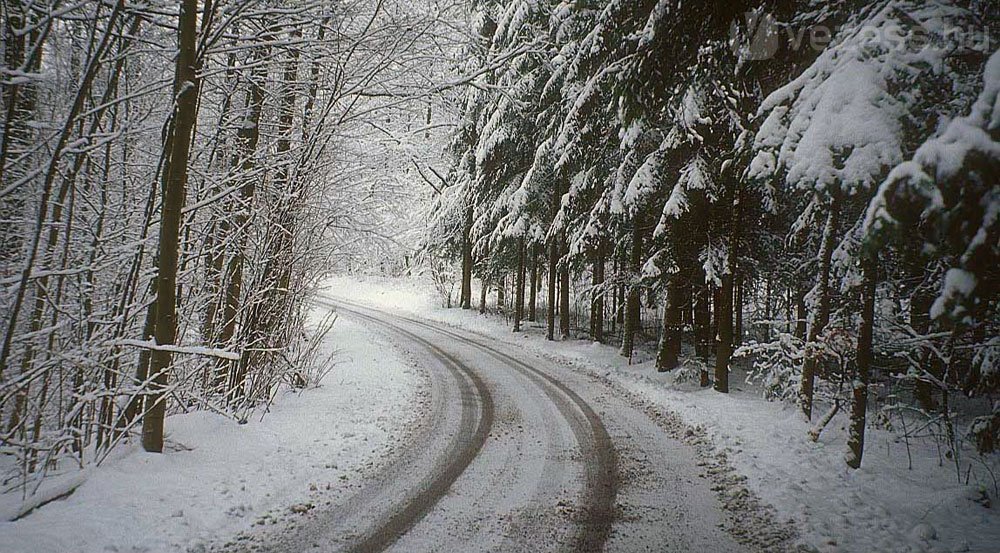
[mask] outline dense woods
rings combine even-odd
[[[997,5],[990,2],[735,2],[514,0],[478,3],[478,40],[468,47],[466,74],[474,76],[451,148],[453,164],[435,207],[427,240],[428,251],[461,265],[461,308],[472,308],[473,279],[481,280],[483,310],[489,289],[496,289],[498,306],[511,310],[513,329],[543,318],[549,340],[583,338],[619,344],[621,355],[631,358],[641,344],[655,342],[657,370],[682,372],[724,394],[736,369],[761,385],[769,397],[796,402],[804,416],[816,422],[813,437],[842,409],[852,414],[846,464],[860,467],[867,424],[894,425],[915,416],[940,439],[957,469],[961,441],[972,440],[982,453],[996,449],[1000,418],[998,285],[1000,280],[1000,60],[990,39],[997,37]]]
[[[653,357],[656,368],[725,394],[748,379],[771,399],[795,403],[817,437],[839,412],[851,413],[846,465],[862,466],[865,428],[920,422],[910,434],[937,438],[957,471],[963,442],[986,454],[1000,448],[1000,63],[998,6],[987,0],[684,2],[677,0],[140,0],[6,0],[0,9],[3,65],[0,84],[0,492],[35,489],[46,472],[102,462],[120,443],[140,443],[150,453],[165,450],[165,418],[172,413],[210,409],[244,422],[267,409],[279,389],[315,384],[315,348],[333,321],[307,325],[312,299],[323,277],[354,248],[372,265],[405,226],[420,225],[420,248],[399,263],[426,268],[448,306],[485,312],[492,297],[517,332],[541,327],[549,340],[586,339],[615,345],[624,358]]]
[[[394,207],[389,199],[394,186],[379,168],[391,154],[410,164],[403,153],[360,148],[361,137],[375,132],[422,141],[441,134],[432,121],[440,79],[457,32],[440,24],[464,13],[443,3],[421,2],[222,0],[69,2],[14,0],[2,4],[3,55],[0,172],[0,438],[0,489],[36,489],[39,475],[103,460],[114,447],[138,436],[148,452],[164,449],[164,414],[207,408],[245,421],[253,409],[266,408],[279,387],[311,384],[315,345],[330,322],[305,332],[312,289],[346,248],[380,234]]]

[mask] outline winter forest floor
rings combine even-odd
[[[737,378],[728,397],[671,374],[658,374],[653,367],[651,348],[641,348],[630,366],[613,347],[584,341],[546,342],[542,326],[530,323],[524,333],[512,334],[502,315],[443,308],[430,283],[416,278],[338,277],[330,279],[323,294],[402,315],[415,316],[485,335],[510,348],[552,361],[551,373],[570,377],[591,376],[652,418],[663,431],[691,447],[705,493],[716,497],[687,499],[719,505],[721,526],[740,542],[757,551],[782,551],[790,543],[807,552],[996,552],[1000,539],[1000,512],[983,495],[996,502],[995,485],[985,467],[969,471],[970,485],[959,482],[949,461],[941,465],[934,442],[909,442],[913,470],[907,470],[907,446],[889,431],[871,428],[863,468],[852,472],[843,465],[846,417],[838,415],[815,444],[806,437],[810,427],[792,406],[763,400],[759,390]],[[349,316],[340,316],[323,346],[336,363],[318,387],[280,394],[268,414],[241,425],[225,417],[200,411],[168,419],[167,455],[144,454],[137,445],[125,447],[97,468],[48,479],[36,498],[50,498],[72,488],[74,493],[9,522],[39,501],[24,503],[10,494],[0,497],[0,549],[3,553],[137,551],[206,551],[225,544],[228,550],[244,551],[255,528],[292,528],[308,520],[304,513],[348,496],[352,482],[383,467],[396,445],[407,438],[427,410],[431,388],[417,359],[397,346],[387,346],[388,337]],[[661,460],[666,454],[644,450],[642,457]]]

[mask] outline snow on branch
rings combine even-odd
[[[221,349],[198,346],[181,346],[169,344],[160,345],[150,340],[148,341],[129,339],[124,339],[117,342],[118,345],[128,346],[160,351],[167,351],[173,353],[189,354],[206,356],[235,361],[239,361],[242,357],[240,353]]]

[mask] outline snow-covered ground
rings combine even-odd
[[[266,416],[241,425],[221,415],[203,412],[171,416],[167,421],[167,454],[149,454],[132,445],[94,470],[49,479],[44,486],[57,490],[83,478],[83,483],[67,498],[51,502],[15,522],[8,520],[23,508],[18,494],[0,495],[0,550],[4,553],[82,553],[116,551],[201,551],[210,543],[226,541],[254,524],[276,523],[311,508],[310,501],[336,501],[338,487],[380,462],[421,413],[417,406],[426,387],[425,376],[370,330],[341,317],[322,343],[336,363],[318,387],[281,394]]]
[[[477,312],[443,308],[430,283],[419,278],[337,277],[329,280],[327,295],[423,317],[482,332],[549,356],[553,360],[602,375],[611,383],[660,408],[673,413],[694,429],[689,441],[706,440],[710,454],[721,455],[746,479],[747,488],[776,509],[779,519],[793,520],[805,548],[826,552],[940,552],[965,551],[997,553],[1000,549],[1000,514],[992,472],[998,465],[996,457],[978,465],[973,452],[966,451],[961,483],[951,462],[940,463],[940,452],[932,441],[910,441],[909,450],[914,468],[907,469],[907,446],[889,431],[869,428],[863,467],[856,471],[848,469],[843,460],[847,418],[838,414],[815,444],[806,437],[811,427],[788,405],[765,401],[757,390],[738,381],[728,396],[676,380],[674,373],[657,374],[647,353],[630,366],[612,347],[581,341],[545,342],[541,328],[529,328],[528,332],[514,335],[499,316],[480,316]],[[968,471],[969,485],[964,484],[967,463],[975,465]]]

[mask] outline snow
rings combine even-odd
[[[118,344],[146,349],[162,351],[166,351],[174,353],[200,355],[213,357],[235,361],[241,360],[241,354],[237,352],[232,352],[225,350],[200,346],[183,346],[168,344],[160,345],[151,340],[144,341],[140,340],[124,339],[126,340],[120,340]]]
[[[528,324],[528,333],[512,334],[502,320],[470,311],[440,308],[430,283],[422,280],[340,276],[328,281],[329,290],[351,301],[439,321],[482,333],[552,358],[556,362],[595,375],[663,409],[676,414],[699,435],[704,434],[716,455],[724,456],[745,479],[745,486],[777,510],[778,520],[792,520],[806,549],[824,552],[872,552],[995,551],[1000,539],[1000,510],[984,506],[983,493],[996,500],[994,484],[983,470],[974,467],[969,486],[958,483],[953,462],[941,459],[934,442],[911,439],[908,446],[914,469],[907,470],[907,445],[889,431],[871,426],[867,431],[866,452],[861,470],[849,470],[841,459],[847,437],[847,414],[838,414],[815,443],[807,437],[812,428],[792,405],[763,400],[760,391],[733,374],[733,392],[725,396],[680,379],[680,372],[657,374],[650,351],[640,351],[629,366],[613,347],[584,341],[545,342],[541,328]]]
[[[151,454],[129,445],[99,467],[49,478],[35,499],[23,504],[19,493],[0,495],[0,550],[7,553],[203,550],[209,543],[228,539],[262,521],[275,521],[309,508],[310,502],[328,499],[362,470],[376,463],[406,432],[421,411],[414,407],[423,386],[423,376],[368,329],[341,317],[326,338],[324,354],[335,353],[336,364],[317,388],[283,393],[262,420],[259,415],[243,426],[227,417],[205,411],[169,416],[166,422],[167,435],[166,454]],[[75,489],[67,498],[50,502],[17,521],[9,521],[44,500],[61,495]]]
[[[850,193],[874,188],[889,169],[904,160],[908,116],[918,116],[920,85],[945,70],[945,55],[956,47],[948,34],[927,36],[928,43],[922,43],[907,31],[899,39],[908,37],[907,48],[897,47],[889,37],[920,24],[924,30],[960,27],[966,13],[937,4],[896,0],[886,3],[866,18],[849,23],[841,33],[843,37],[820,54],[814,63],[798,77],[769,95],[761,105],[757,115],[764,118],[754,140],[754,151],[768,152],[770,156],[754,158],[749,175],[754,178],[766,178],[783,169],[787,171],[785,179],[790,186],[825,191],[839,187]],[[913,94],[899,95],[895,90],[913,88]]]
[[[930,312],[930,316],[935,319],[942,316],[948,304],[958,297],[967,297],[971,295],[976,286],[977,282],[976,276],[969,272],[959,268],[952,268],[947,271],[942,289],[932,306]]]

